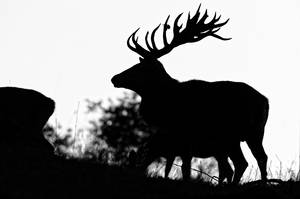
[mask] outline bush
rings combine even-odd
[[[128,163],[128,156],[131,150],[135,150],[136,151],[139,146],[144,143],[147,138],[154,132],[144,121],[140,115],[139,112],[140,99],[138,95],[134,93],[124,93],[124,96],[119,98],[115,101],[108,99],[108,105],[103,105],[102,101],[94,102],[87,99],[88,107],[88,113],[99,113],[99,116],[95,119],[90,121],[91,127],[89,130],[91,134],[96,136],[95,142],[99,142],[98,138],[99,139],[105,141],[107,147],[110,151],[111,156],[109,157],[112,159],[105,161],[110,161],[119,164],[124,164]]]

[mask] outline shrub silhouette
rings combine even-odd
[[[107,145],[106,151],[110,150],[109,151],[111,160],[106,154],[106,161],[111,161],[115,163],[122,164],[128,163],[128,156],[131,150],[137,150],[138,147],[145,142],[149,136],[155,132],[155,130],[146,125],[146,124],[139,114],[139,107],[140,101],[138,95],[132,92],[130,93],[124,93],[124,97],[120,97],[115,101],[109,99],[109,103],[106,107],[101,101],[95,102],[87,100],[88,104],[88,113],[95,113],[95,112],[100,114],[99,118],[90,121],[91,127],[89,130],[96,137],[95,142],[99,142],[99,139],[105,141]],[[104,153],[103,151],[99,153]],[[104,157],[100,155],[102,158]]]
[[[68,155],[64,149],[70,148],[74,144],[74,140],[73,140],[71,135],[68,133],[65,135],[60,135],[58,132],[58,131],[61,127],[59,124],[56,129],[52,124],[47,123],[43,130],[44,137],[45,137],[48,142],[52,145],[54,149],[54,153],[59,156],[64,156],[68,157]]]

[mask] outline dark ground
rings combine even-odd
[[[5,157],[2,162],[1,175],[1,198],[80,198],[247,198],[300,198],[300,182],[265,183],[259,182],[248,183],[241,185],[224,185],[216,186],[194,181],[189,182],[169,180],[158,178],[147,178],[132,169],[127,169],[114,166],[109,166],[101,165],[87,161],[66,159],[49,154],[43,153],[34,156],[33,150],[29,156],[25,149],[21,154],[22,158],[15,155]]]
[[[67,159],[54,155],[52,146],[45,140],[38,140],[34,141],[23,138],[14,139],[9,141],[0,138],[0,149],[1,153],[0,168],[0,198],[27,198],[32,199],[37,198],[41,199],[68,198],[74,199],[79,198],[171,198],[256,198],[300,198],[300,182],[264,183],[258,182],[254,182],[241,185],[223,185],[217,186],[195,181],[168,180],[160,178],[148,178],[143,174],[133,169],[124,168],[113,166],[101,165],[91,161],[83,160]]]

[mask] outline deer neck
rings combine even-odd
[[[158,99],[161,97],[159,96],[165,95],[170,92],[179,85],[179,81],[170,77],[163,80],[152,82],[154,83],[150,84],[138,93],[141,97],[143,99],[150,99],[154,98]]]
[[[164,119],[165,112],[168,112],[168,107],[166,110],[166,104],[167,104],[175,97],[178,92],[179,83],[177,80],[173,79],[169,79],[168,81],[160,82],[150,89],[146,91],[141,95],[140,114],[149,125],[160,126],[160,127],[164,126],[163,117]],[[156,114],[158,113],[163,113],[161,114]]]

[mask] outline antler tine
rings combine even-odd
[[[150,56],[150,52],[142,47],[142,46],[138,44],[138,37],[136,37],[136,34],[140,28],[139,27],[136,31],[131,34],[127,41],[127,45],[130,49],[138,54],[143,57],[147,57]],[[130,43],[130,41],[132,42],[134,46],[133,47]]]
[[[220,14],[218,18],[216,18],[216,21],[219,21],[221,17],[221,16]],[[216,14],[216,13],[215,12],[215,14]]]
[[[208,17],[207,10],[206,8],[205,12],[201,18],[200,13],[201,4],[200,4],[195,14],[192,17],[189,12],[186,25],[182,30],[183,24],[179,24],[179,20],[183,13],[179,14],[175,19],[173,25],[173,37],[169,43],[167,37],[167,32],[170,27],[168,23],[170,16],[170,14],[167,18],[163,26],[163,46],[160,50],[155,43],[155,35],[161,24],[160,24],[152,31],[150,41],[150,43],[148,39],[149,31],[147,32],[145,37],[145,41],[147,48],[143,48],[142,46],[138,44],[138,38],[135,37],[136,34],[139,29],[138,29],[128,38],[127,43],[128,47],[133,51],[137,53],[143,57],[159,58],[164,55],[168,53],[177,46],[187,43],[195,42],[199,41],[208,36],[211,36],[221,40],[229,40],[232,38],[225,38],[220,36],[216,34],[220,29],[223,26],[230,20],[228,19],[223,23],[218,23],[222,15],[217,16],[216,11],[213,18],[207,23],[204,23]],[[134,46],[133,47],[130,43],[131,40]]]
[[[164,25],[163,30],[163,41],[164,45],[163,48],[159,49],[158,49],[152,53],[155,53],[154,57],[158,58],[168,53],[175,47],[181,44],[177,40],[179,37],[180,39],[180,31],[182,27],[182,23],[179,27],[178,22],[183,13],[179,14],[181,15],[178,15],[174,22],[173,29],[173,38],[171,42],[169,43],[168,44],[167,37],[167,31],[170,27],[170,24],[169,26],[168,22],[170,15],[167,18]]]
[[[131,34],[127,40],[127,45],[132,51],[136,52],[136,50],[132,45],[131,47],[130,40],[135,40],[133,38],[136,33],[140,28],[139,28]]]
[[[183,13],[182,13],[178,15],[174,21],[173,30],[173,40],[171,41],[174,41],[174,39],[178,38],[180,31],[182,27],[182,23],[179,27],[178,22],[181,17]]]
[[[165,46],[169,45],[167,39],[167,33],[166,35],[167,30],[170,28],[170,24],[169,26],[168,21],[170,17],[170,15],[169,15],[166,20],[163,27],[163,42]]]
[[[155,43],[155,34],[156,32],[159,28],[161,24],[159,24],[153,31],[151,35],[151,43],[154,51],[155,49],[157,52],[158,49]]]
[[[217,14],[215,13],[213,18],[209,23],[205,24],[206,28],[203,30],[208,32],[204,33],[202,37],[200,38],[202,39],[207,36],[211,36],[222,40],[229,40],[232,38],[225,38],[220,36],[216,34],[215,33],[219,31],[221,27],[225,25],[229,20],[228,18],[225,22],[219,23],[217,22],[220,20],[221,16],[220,14],[217,18]]]
[[[190,38],[186,38],[187,42],[194,42],[199,41],[208,36],[212,36],[219,39],[224,40],[228,40],[232,38],[224,38],[216,34],[215,33],[219,31],[222,26],[226,24],[229,20],[229,19],[222,23],[218,23],[221,17],[221,15],[217,16],[216,11],[211,21],[205,24],[206,19],[208,18],[207,9],[206,10],[203,16],[199,19],[200,15],[200,9],[201,3],[195,14],[192,18],[189,17],[187,21],[187,26],[184,31],[187,37],[192,36],[194,36]],[[196,28],[197,32],[195,30]]]
[[[200,10],[201,4],[200,4],[194,16],[190,19],[188,17],[188,21],[189,19],[192,24],[197,24],[198,20],[200,16]],[[207,9],[206,11],[204,16],[207,15]]]
[[[208,18],[207,9],[206,9],[204,14],[197,24],[204,24],[205,20]]]
[[[215,33],[220,30],[220,27],[224,25],[228,23],[227,22],[230,20],[228,18],[225,22],[218,24],[218,26],[219,28],[216,30],[212,32],[211,36],[217,38],[221,40],[229,40],[232,38],[225,38],[220,36],[216,34]]]
[[[147,47],[150,52],[150,53],[154,51],[154,50],[158,50],[158,49],[155,43],[155,34],[156,32],[159,28],[161,24],[159,24],[153,31],[151,34],[151,45],[149,44],[148,39],[149,31],[147,31],[145,38],[145,42]]]
[[[145,37],[145,41],[147,48],[151,51],[152,48],[148,42],[148,38],[149,32],[148,30]]]

